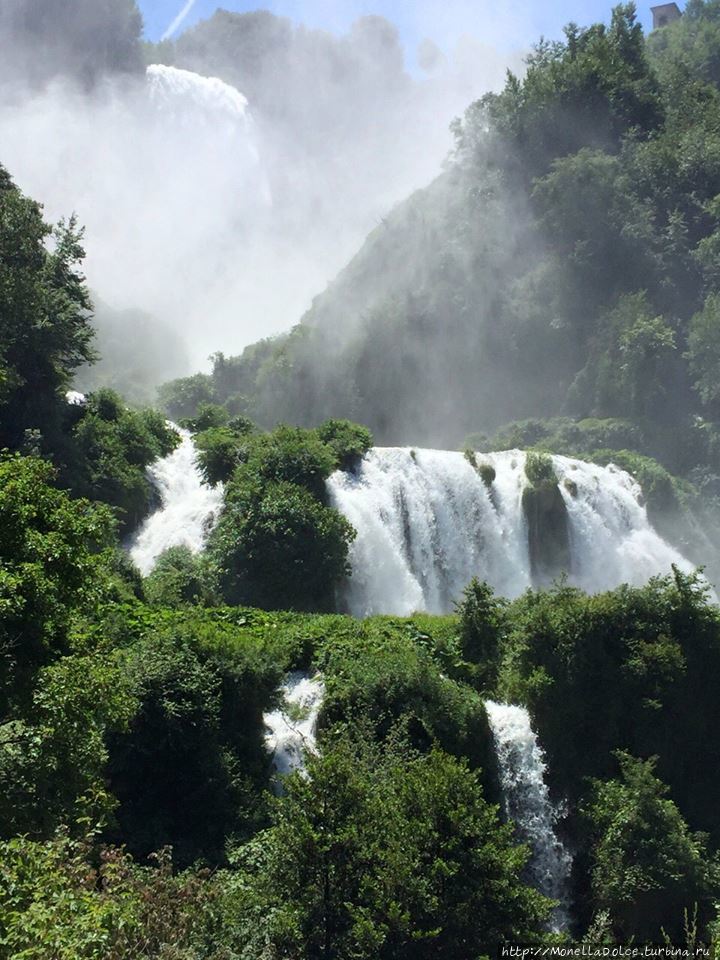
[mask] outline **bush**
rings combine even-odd
[[[224,860],[228,841],[244,837],[262,824],[264,807],[263,792],[268,789],[270,765],[264,746],[263,713],[271,704],[281,674],[251,638],[241,638],[239,630],[207,616],[187,612],[169,619],[162,615],[125,654],[125,669],[137,706],[124,731],[114,731],[108,739],[109,758],[106,777],[118,802],[114,826],[106,831],[111,840],[125,843],[131,852],[141,857],[170,844],[179,863],[188,865],[201,858],[216,864]]]
[[[506,601],[495,597],[492,588],[486,583],[474,578],[465,590],[461,601],[457,606],[459,621],[460,646],[463,657],[476,666],[476,679],[487,689],[491,688],[497,676],[500,641],[505,627]]]
[[[541,452],[529,451],[526,456],[525,469],[526,476],[532,486],[535,487],[553,486],[557,484],[557,478],[551,456]]]
[[[145,596],[150,604],[173,608],[185,605],[200,605],[210,603],[212,598],[207,582],[207,574],[203,558],[196,555],[186,546],[177,546],[166,549],[158,558],[152,571],[144,581]]]
[[[208,871],[197,870],[174,874],[169,850],[159,852],[152,867],[139,867],[121,848],[97,847],[92,836],[75,841],[62,834],[42,844],[21,837],[0,844],[0,941],[8,957],[22,957],[26,960],[127,960],[150,960],[161,957],[202,960],[208,956],[205,947],[209,941],[221,949],[225,939],[215,922],[222,905],[221,877],[212,877]]]
[[[244,474],[228,485],[225,508],[210,538],[208,548],[217,572],[220,591],[228,602],[254,605],[266,608],[306,610],[329,609],[334,606],[334,588],[342,578],[349,574],[348,549],[355,535],[353,528],[337,511],[318,502],[307,489],[289,482],[268,482],[264,485],[253,484]],[[270,469],[280,471],[288,464],[270,457]],[[307,465],[301,455],[299,468]],[[316,476],[311,465],[310,477]]]
[[[112,543],[112,521],[108,511],[81,500],[74,500],[51,485],[54,479],[53,468],[43,460],[13,456],[0,460],[0,716],[5,716],[10,702],[23,703],[29,694],[32,680],[38,668],[68,651],[70,627],[74,613],[89,612],[109,588],[108,555],[99,551]]]
[[[593,907],[597,911],[608,910],[614,933],[620,943],[636,936],[641,941],[660,942],[661,934],[676,943],[682,943],[686,913],[690,916],[699,907],[700,937],[704,936],[716,895],[720,892],[718,868],[712,865],[705,844],[705,838],[691,833],[676,806],[667,796],[668,788],[654,776],[655,760],[644,761],[619,752],[620,778],[615,780],[594,783],[591,799],[584,812],[592,836],[591,877]]]
[[[458,757],[466,758],[472,767],[489,771],[493,754],[491,738],[484,706],[478,694],[466,685],[447,679],[429,652],[418,645],[410,630],[411,624],[397,623],[384,618],[373,618],[345,636],[340,633],[330,637],[315,660],[326,678],[326,691],[319,722],[321,733],[339,725],[358,723],[376,739],[382,741],[390,737],[398,727],[403,727],[415,749],[426,751],[435,745]]]
[[[706,681],[720,669],[720,620],[717,608],[707,603],[703,583],[676,570],[672,577],[655,579],[642,589],[625,586],[591,597],[565,585],[544,593],[530,593],[514,602],[508,612],[509,633],[503,649],[502,696],[529,705],[548,757],[551,782],[562,796],[578,797],[585,788],[585,778],[610,779],[616,770],[612,752],[621,749],[638,756],[658,756],[658,771],[693,828],[718,831],[713,809],[720,794],[720,749],[702,730],[720,723],[720,708]]]
[[[373,438],[371,432],[365,427],[346,420],[330,419],[317,428],[317,436],[331,448],[335,456],[337,468],[343,470],[348,470],[355,466],[373,445]]]
[[[196,433],[213,428],[226,426],[230,418],[228,411],[224,407],[211,403],[200,403],[195,417],[188,417],[184,418],[180,421],[180,425],[194,433]]]
[[[162,385],[158,390],[158,401],[162,409],[173,419],[177,421],[183,418],[196,417],[202,404],[213,404],[215,400],[212,378],[209,374],[198,373],[192,376],[176,379]]]
[[[211,485],[227,482],[238,465],[246,460],[248,453],[247,443],[244,435],[239,434],[227,426],[209,428],[196,435],[194,439],[197,452],[197,459],[205,482]]]
[[[125,406],[121,398],[111,390],[103,389],[88,396],[86,403],[78,406],[74,415],[78,418],[69,438],[70,445],[60,472],[60,481],[72,489],[74,494],[101,501],[113,507],[124,533],[136,527],[148,511],[153,501],[153,491],[144,469],[155,460],[170,453],[180,441],[179,435],[169,427],[161,415],[151,410],[132,411]]]
[[[513,844],[511,827],[498,822],[497,809],[485,801],[477,776],[461,762],[436,750],[421,756],[397,743],[381,749],[368,742],[338,738],[326,744],[321,756],[309,760],[309,778],[295,775],[286,781],[286,794],[276,806],[273,826],[245,853],[250,875],[238,907],[249,956],[352,957],[361,960],[450,960],[488,955],[503,941],[542,942],[541,926],[551,902],[524,886],[520,875],[528,851]]]
[[[326,498],[325,481],[336,467],[336,456],[334,450],[323,442],[315,431],[281,425],[271,433],[258,436],[250,447],[245,474],[262,483],[289,483],[303,486],[317,499],[322,501]]]

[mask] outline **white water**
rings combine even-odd
[[[327,482],[331,501],[351,522],[359,534],[351,548],[352,574],[344,597],[349,609],[356,617],[385,612],[406,616],[416,610],[448,613],[473,575],[489,582],[498,593],[513,598],[532,585],[527,527],[522,508],[525,454],[516,450],[477,456],[497,471],[490,491],[462,453],[404,448],[376,448],[369,452],[355,473],[336,472]],[[669,574],[673,563],[688,573],[693,567],[649,525],[638,484],[625,471],[555,456],[553,461],[568,514],[571,563],[568,581],[590,592],[611,588],[625,582],[639,585],[655,574]]]
[[[161,506],[144,521],[130,548],[131,558],[144,575],[150,573],[159,555],[171,546],[188,546],[195,554],[203,548],[207,535],[222,506],[223,489],[220,485],[213,488],[202,483],[202,476],[197,464],[195,447],[190,432],[173,425],[182,437],[182,442],[170,455],[157,461],[149,468],[148,473],[160,496]]]
[[[528,880],[538,890],[558,903],[551,917],[551,929],[559,932],[569,927],[569,888],[572,857],[557,836],[555,830],[558,814],[550,800],[548,788],[544,779],[546,767],[543,752],[533,731],[527,710],[523,707],[486,701],[487,714],[494,740],[506,817],[515,823],[518,837],[530,847],[532,854],[528,867]]]
[[[285,706],[263,716],[267,731],[265,742],[268,749],[272,754],[275,770],[281,777],[299,769],[304,769],[305,752],[317,753],[316,725],[324,693],[324,685],[321,676],[310,677],[300,672],[294,672],[289,674],[282,688]]]

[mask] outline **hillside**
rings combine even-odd
[[[219,403],[236,394],[244,398],[246,413],[266,426],[280,420],[311,425],[331,415],[347,415],[371,426],[379,442],[456,447],[467,434],[492,434],[510,421],[563,416],[574,422],[622,418],[634,426],[634,450],[659,458],[671,472],[705,483],[717,472],[717,405],[718,227],[716,198],[720,193],[718,110],[720,78],[711,52],[720,41],[720,5],[693,0],[680,21],[644,38],[630,6],[615,9],[610,27],[568,28],[563,43],[541,43],[530,58],[524,80],[510,76],[503,92],[474,103],[455,127],[457,148],[444,175],[391,211],[291,334],[247,349],[242,357],[219,357],[209,391]]]

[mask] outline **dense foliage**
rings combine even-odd
[[[118,395],[105,388],[87,396],[86,402],[68,403],[65,396],[78,369],[95,359],[93,347],[92,304],[80,268],[84,252],[81,245],[82,232],[72,220],[53,229],[42,218],[41,207],[18,190],[6,172],[0,165],[0,447],[48,458],[56,465],[58,482],[76,495],[102,501],[114,507],[124,529],[133,529],[152,504],[152,490],[145,476],[145,467],[158,457],[170,452],[179,439],[158,413],[148,410],[130,411]]]
[[[200,467],[209,483],[225,482],[223,511],[208,540],[208,589],[232,603],[251,603],[262,607],[316,610],[334,608],[336,587],[350,572],[347,550],[356,533],[347,520],[327,502],[325,479],[336,469],[350,469],[373,444],[369,430],[346,421],[330,420],[314,431],[282,426],[269,433],[257,433],[245,417],[230,417],[224,408],[207,404],[201,405],[198,417],[184,422],[201,430],[196,436]]]

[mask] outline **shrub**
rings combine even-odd
[[[250,446],[245,474],[262,483],[288,483],[304,486],[317,500],[324,500],[326,495],[325,480],[336,468],[336,458],[333,449],[322,441],[315,431],[281,425],[271,433],[258,436]]]
[[[660,941],[662,933],[676,942],[681,942],[684,930],[684,915],[699,907],[701,937],[711,916],[719,881],[717,867],[712,867],[703,836],[691,833],[676,806],[667,796],[669,788],[654,776],[655,760],[643,761],[622,752],[618,754],[620,778],[604,782],[594,781],[591,799],[584,812],[593,839],[591,877],[593,906],[596,911],[609,911],[616,937],[621,941],[636,937],[641,941]]]
[[[534,487],[539,487],[553,485],[557,484],[557,478],[551,456],[545,453],[533,451],[529,451],[526,456],[525,469],[526,476],[530,483]]]
[[[372,447],[373,439],[371,432],[365,427],[346,420],[330,419],[317,428],[317,436],[331,448],[335,456],[337,468],[343,470],[351,469],[364,455]]]
[[[337,511],[322,504],[304,487],[284,481],[259,484],[247,478],[252,466],[248,462],[247,471],[230,483],[226,496],[226,506],[210,538],[209,550],[216,569],[221,593],[228,602],[255,605],[267,608],[306,610],[328,609],[333,606],[335,585],[349,573],[348,548],[355,535],[353,528]],[[271,458],[271,469],[289,466],[278,459]],[[292,467],[306,468],[307,464],[301,456],[298,463],[293,460]],[[316,476],[312,464],[310,477]]]
[[[192,376],[176,379],[163,384],[158,390],[158,400],[161,407],[168,415],[175,420],[196,416],[202,404],[211,404],[215,401],[212,377],[207,374],[199,373]]]
[[[482,685],[487,688],[491,687],[497,676],[500,641],[505,625],[506,602],[494,596],[492,588],[486,583],[474,578],[464,591],[462,600],[457,606],[461,652],[464,658],[478,667],[476,675]]]
[[[145,595],[149,603],[159,606],[174,608],[185,605],[198,605],[210,602],[212,598],[207,582],[207,576],[203,559],[195,554],[186,546],[177,546],[166,549],[158,558],[152,571],[145,580],[144,585]]]

